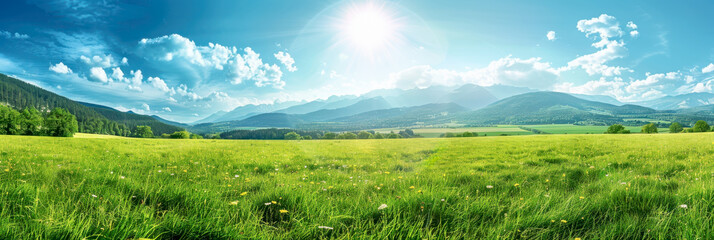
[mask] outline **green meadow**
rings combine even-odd
[[[524,125],[524,127],[535,129],[542,131],[545,133],[556,134],[602,134],[607,131],[608,126],[589,126],[566,124],[547,124],[543,125]],[[633,133],[637,133],[641,131],[641,126],[625,126],[625,129],[629,130]],[[659,128],[657,132],[664,133],[669,132],[669,128]]]
[[[62,138],[15,136],[0,136],[0,239],[444,239],[714,239],[714,133],[693,134],[561,135],[537,135],[504,137],[289,141],[136,139],[120,138]]]

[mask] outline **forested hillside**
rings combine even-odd
[[[114,135],[127,136],[131,135],[131,131],[140,125],[151,126],[155,134],[160,135],[160,134],[183,130],[182,128],[173,126],[159,122],[151,117],[130,113],[126,113],[102,106],[90,104],[85,105],[62,96],[53,93],[33,85],[0,73],[0,102],[16,109],[23,109],[29,107],[36,107],[41,113],[46,113],[52,109],[59,107],[66,109],[77,118],[79,130],[79,132],[88,133],[109,134]]]

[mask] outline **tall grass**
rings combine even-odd
[[[0,239],[352,239],[356,238],[397,239],[706,239],[713,238],[714,218],[714,134],[661,134],[656,135],[558,135],[440,139],[269,141],[128,139],[84,139],[8,136],[0,136]]]

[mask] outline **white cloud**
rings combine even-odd
[[[164,110],[166,112],[172,112],[171,108],[167,107],[165,107],[161,109]]]
[[[148,82],[152,84],[152,86],[164,92],[170,92],[171,90],[167,85],[164,80],[161,79],[157,77],[150,77],[146,80],[148,80]]]
[[[629,28],[634,30],[638,28],[638,26],[631,21],[629,21],[626,26]]]
[[[30,37],[26,34],[23,34],[15,32],[14,35],[12,32],[4,31],[0,31],[0,36],[1,36],[7,39],[27,39]]]
[[[146,111],[150,111],[150,106],[148,104],[144,103],[142,103],[142,108]]]
[[[463,72],[443,69],[435,69],[430,66],[416,66],[390,75],[391,86],[405,89],[417,87],[422,88],[434,85],[454,86],[469,83],[486,86],[497,84],[528,87],[542,89],[549,89],[555,84],[558,77],[558,71],[554,69],[546,62],[542,62],[540,58],[532,58],[526,59],[514,58],[509,56],[492,62],[486,67]]]
[[[714,63],[710,63],[709,65],[703,68],[702,68],[701,72],[703,73],[707,73],[714,72]]]
[[[109,80],[104,69],[100,67],[92,67],[90,70],[90,76],[91,78],[100,82],[105,83],[109,82]]]
[[[556,85],[554,90],[564,92],[583,94],[592,95],[606,95],[620,97],[624,96],[625,94],[622,88],[627,84],[621,80],[623,79],[616,77],[613,82],[608,80],[604,77],[601,77],[599,80],[586,82],[586,83],[580,86],[574,86],[574,84],[570,82],[564,82]]]
[[[121,61],[122,66],[123,65],[127,65],[128,63],[128,59],[125,57],[123,57]]]
[[[620,75],[625,71],[632,71],[624,67],[606,65],[607,62],[626,56],[627,52],[624,41],[620,40],[611,40],[613,38],[622,36],[622,32],[615,17],[603,14],[598,17],[587,20],[582,20],[578,21],[577,27],[579,31],[586,33],[586,38],[594,34],[601,39],[591,45],[599,49],[597,52],[581,56],[569,62],[567,66],[558,70],[562,71],[569,70],[579,67],[583,69],[590,75],[600,74],[604,76],[611,76]]]
[[[288,71],[292,72],[297,71],[297,67],[295,65],[294,67],[295,61],[290,55],[290,54],[285,52],[279,51],[278,53],[274,54],[275,58],[279,60],[288,70]]]
[[[134,76],[130,79],[127,79],[129,84],[137,87],[141,85],[143,79],[143,75],[141,70],[137,70],[135,71],[130,71],[130,75],[131,74]]]
[[[146,39],[139,41],[139,51],[148,59],[164,62],[170,62],[175,64],[185,71],[185,66],[191,66],[191,74],[199,78],[206,78],[218,76],[226,76],[226,81],[235,84],[240,84],[245,81],[254,81],[256,86],[272,86],[276,88],[281,88],[286,84],[282,80],[282,71],[277,65],[264,63],[258,54],[249,47],[243,49],[244,54],[239,53],[238,48],[234,47],[227,47],[219,44],[209,43],[208,46],[198,46],[191,40],[177,34],[173,34],[156,38]],[[285,63],[289,70],[298,70],[293,65],[294,61]],[[217,71],[224,71],[218,75],[213,73]],[[286,57],[282,60],[289,60]]]
[[[677,72],[670,72],[668,73],[663,73],[653,74],[647,73],[645,79],[640,80],[636,80],[630,83],[626,88],[627,92],[635,94],[640,93],[647,92],[652,89],[662,90],[668,85],[674,85],[672,80],[681,80],[682,75]]]
[[[109,68],[119,66],[120,64],[121,63],[117,62],[111,54],[107,55],[95,55],[92,57],[87,57],[83,55],[80,56],[80,60],[89,66],[96,67]]]
[[[636,30],[632,30],[634,31],[630,31],[630,36],[633,37],[637,37],[639,36],[639,32]]]
[[[547,39],[551,41],[554,41],[556,39],[556,35],[555,31],[549,31],[546,35]]]
[[[578,30],[585,33],[587,37],[593,34],[597,34],[601,39],[599,42],[593,43],[593,46],[597,48],[602,48],[610,42],[610,38],[622,36],[622,32],[620,28],[618,23],[615,18],[606,14],[602,14],[598,17],[587,20],[586,19],[578,21],[577,26]]]
[[[59,63],[54,65],[50,65],[49,70],[50,70],[57,73],[63,74],[67,74],[72,73],[72,70],[62,62]]]
[[[112,79],[118,82],[126,82],[126,80],[124,78],[124,74],[122,70],[118,67],[114,67],[116,68],[112,68],[112,72],[111,77]]]

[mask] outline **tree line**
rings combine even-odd
[[[65,109],[61,108],[54,108],[53,110],[43,113],[33,107],[27,107],[20,111],[5,105],[0,105],[0,134],[7,135],[24,135],[45,136],[72,137],[78,130],[78,123],[75,116]]]
[[[702,120],[697,120],[692,128],[684,128],[680,123],[676,122],[672,122],[669,126],[669,133],[682,133],[705,132],[709,132],[714,130],[706,121]],[[609,126],[605,133],[606,134],[629,134],[630,130],[625,129],[625,127],[621,124],[614,124]],[[641,133],[658,133],[658,127],[663,126],[662,123],[649,123],[641,126]]]

